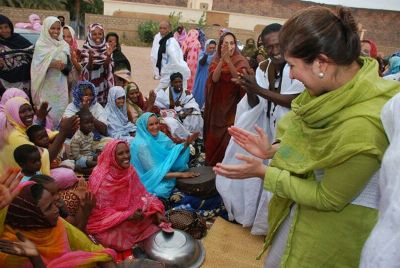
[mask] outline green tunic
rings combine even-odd
[[[281,261],[281,267],[358,267],[362,247],[377,220],[377,209],[351,203],[363,190],[373,174],[378,170],[384,152],[389,144],[380,121],[380,111],[384,104],[400,90],[398,83],[383,80],[377,76],[377,63],[371,59],[361,58],[362,67],[352,80],[340,88],[317,97],[313,97],[305,90],[292,104],[292,111],[279,122],[277,136],[282,141],[279,149],[266,171],[263,188],[275,194],[269,205],[269,231],[266,238],[265,249],[270,246],[280,225],[288,215],[292,204],[297,204],[285,249]],[[324,174],[321,180],[317,180],[314,174],[315,170],[323,170]]]

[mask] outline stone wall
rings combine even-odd
[[[390,53],[400,48],[400,12],[392,11],[365,9],[360,9],[352,8],[353,13],[359,23],[361,23],[366,32],[363,38],[372,39],[377,42],[379,50],[385,53]],[[253,0],[249,1],[235,0],[219,0],[213,2],[213,10],[219,11],[243,13],[247,14],[283,18],[288,18],[298,10],[314,5],[318,5],[319,4],[294,0]],[[333,9],[333,6],[323,5]]]
[[[65,17],[65,22],[68,24],[70,20],[70,16],[68,11],[54,10],[46,10],[30,9],[14,8],[2,6],[0,6],[0,14],[2,14],[10,18],[10,19],[13,23],[14,24],[18,22],[29,22],[28,16],[34,13],[38,15],[39,15],[42,20],[43,21],[46,17],[51,16],[59,16],[61,15]]]
[[[101,23],[104,27],[106,32],[116,32],[120,37],[122,43],[129,44],[136,44],[140,43],[139,41],[138,28],[139,24],[149,20],[156,20],[157,16],[144,16],[144,14],[139,14],[135,17],[135,13],[121,13],[121,16],[110,16],[90,14],[85,14],[85,30],[91,24],[96,22]],[[242,44],[248,38],[252,37],[255,38],[255,33],[251,31],[239,29],[231,29],[235,34],[238,40],[241,40]],[[220,27],[216,26],[206,26],[204,30],[206,34],[207,38],[212,38],[218,40],[219,33]],[[190,25],[189,23],[189,27],[196,27],[196,25]],[[115,13],[118,15],[119,13]]]
[[[143,3],[159,5],[176,6],[183,7],[187,7],[187,0],[115,0],[117,1],[130,2],[139,3]]]

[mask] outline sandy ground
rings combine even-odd
[[[144,96],[148,96],[149,91],[156,88],[159,82],[158,80],[153,80],[153,73],[151,65],[150,55],[151,49],[150,47],[134,47],[126,46],[122,45],[122,50],[123,52],[130,62],[132,67],[132,76],[133,80],[137,83]]]

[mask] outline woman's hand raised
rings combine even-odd
[[[20,174],[19,169],[13,168],[14,169],[9,168],[4,174],[0,176],[0,209],[7,207],[18,194],[20,190],[17,190],[17,186],[18,186],[23,176]]]
[[[1,239],[0,240],[0,251],[9,254],[18,256],[29,257],[34,257],[39,256],[39,253],[34,243],[23,236],[22,233],[18,232],[17,231],[16,235],[19,241],[12,241]]]
[[[200,134],[199,132],[196,132],[192,134],[186,139],[184,146],[185,144],[185,147],[187,147],[191,144],[198,138]]]
[[[267,135],[260,127],[256,125],[255,129],[258,135],[255,134],[241,128],[233,126],[227,129],[228,131],[238,145],[251,154],[262,159],[268,159],[272,158],[275,152],[270,143],[269,139]]]
[[[263,164],[262,160],[257,159],[253,157],[247,156],[240,154],[236,154],[236,158],[245,162],[242,164],[229,165],[227,164],[217,163],[213,169],[216,174],[229,178],[234,179],[243,179],[257,177],[263,179],[265,175],[266,170],[266,166]]]

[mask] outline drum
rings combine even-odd
[[[211,166],[202,166],[198,167],[190,168],[188,171],[201,173],[199,177],[184,179],[177,179],[177,188],[188,195],[192,195],[197,197],[206,198],[213,196],[217,194],[217,188],[216,190],[215,180],[216,176]]]

